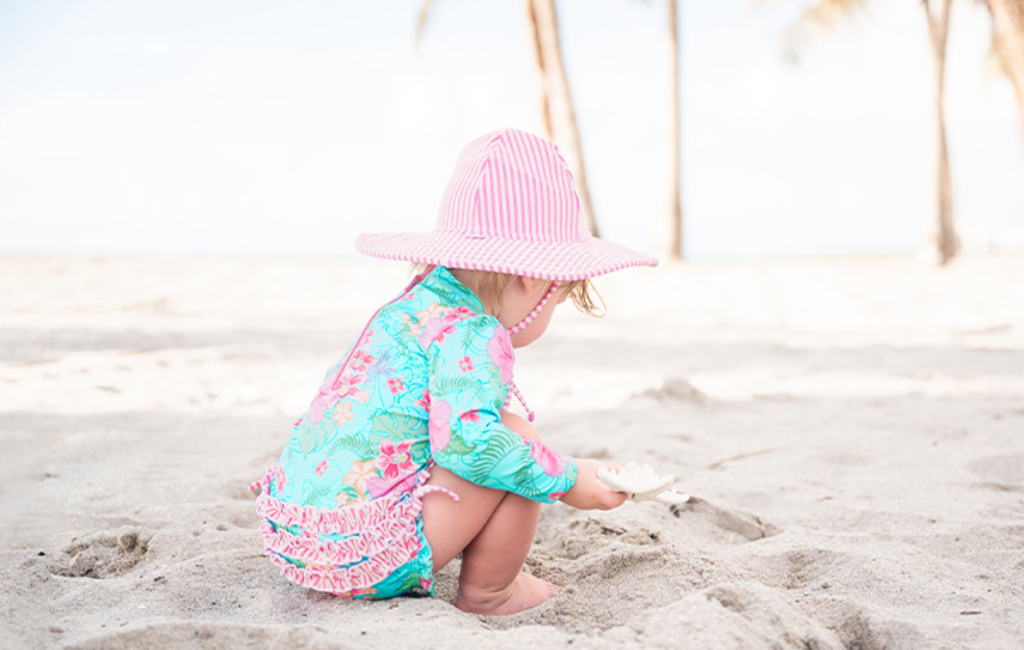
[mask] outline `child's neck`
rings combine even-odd
[[[492,316],[495,316],[495,308],[487,301],[475,291],[469,278],[467,272],[462,269],[451,269],[450,267],[449,272],[472,293],[477,297],[484,309],[485,314]]]

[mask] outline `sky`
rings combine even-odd
[[[351,256],[356,235],[366,231],[423,231],[432,228],[442,192],[462,145],[489,130],[510,126],[540,132],[539,101],[522,0],[437,0],[421,44],[413,42],[420,0],[371,3],[342,0],[189,0],[139,3],[126,0],[4,0],[0,5],[0,253]],[[690,259],[709,260],[808,255],[905,254],[919,250],[933,201],[933,79],[924,12],[915,0],[873,0],[852,22],[806,38],[789,57],[786,35],[806,1],[681,0],[684,251]],[[644,251],[653,250],[668,199],[669,65],[665,3],[659,0],[558,0],[563,52],[575,103],[594,208],[604,237]],[[1011,82],[985,72],[991,22],[983,6],[955,1],[948,54],[946,111],[958,228],[968,250],[1024,248],[1024,144]]]

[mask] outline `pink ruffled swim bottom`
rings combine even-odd
[[[443,489],[425,485],[429,471],[421,471],[414,489],[409,492],[384,496],[367,502],[331,509],[287,503],[273,496],[273,466],[265,478],[251,487],[262,489],[257,501],[257,512],[262,520],[261,531],[267,553],[289,579],[306,587],[348,598],[387,598],[405,594],[417,588],[433,595],[433,560],[430,547],[424,535],[421,515],[423,494]]]

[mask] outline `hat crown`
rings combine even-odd
[[[583,219],[581,202],[575,190],[573,177],[565,161],[553,144],[535,135],[514,129],[506,129],[487,134],[471,142],[463,149],[442,199],[437,220],[437,230],[460,233],[469,238],[491,238],[545,242],[583,242],[591,237]]]

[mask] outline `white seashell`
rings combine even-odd
[[[612,490],[629,494],[631,499],[635,501],[651,501],[655,500],[669,504],[675,504],[686,503],[689,499],[689,495],[668,489],[674,482],[674,478],[669,475],[657,475],[651,466],[628,462],[619,472],[604,467],[598,468],[598,477],[605,486]]]

